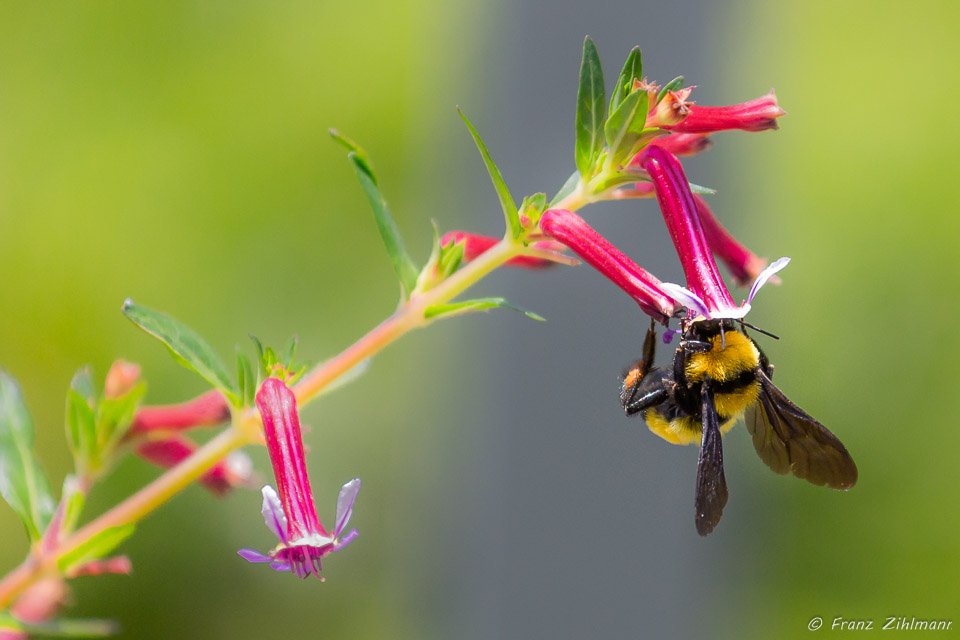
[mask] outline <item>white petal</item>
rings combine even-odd
[[[262,512],[265,522],[268,527],[277,537],[282,542],[287,543],[287,520],[277,493],[270,485],[265,485],[262,489],[263,502],[262,507]]]
[[[771,277],[789,264],[791,258],[787,257],[782,257],[765,268],[757,277],[752,286],[747,299],[747,304],[752,303],[753,298],[759,290]]]
[[[661,289],[666,293],[684,306],[692,310],[706,318],[711,318],[711,314],[705,302],[690,290],[673,283],[665,282],[661,284]]]
[[[361,485],[361,478],[355,478],[343,485],[339,494],[337,503],[336,524],[334,534],[334,538],[338,537],[349,521],[352,514],[352,508]]]

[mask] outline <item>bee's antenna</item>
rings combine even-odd
[[[764,330],[752,324],[740,319],[739,321],[742,326],[745,326],[757,331],[779,341],[780,337],[770,332]]]

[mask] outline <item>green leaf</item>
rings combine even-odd
[[[520,209],[531,221],[531,225],[535,227],[538,223],[541,215],[547,209],[546,194],[539,192],[525,197],[521,204]]]
[[[77,565],[106,556],[134,532],[136,526],[132,523],[119,526],[111,527],[99,532],[76,548],[58,559],[57,564],[60,571],[64,572]]]
[[[33,454],[34,438],[33,424],[22,397],[21,391],[15,379],[4,370],[0,368],[0,494],[21,518],[31,539],[36,541],[45,529],[55,508],[55,504],[49,488],[49,483]]]
[[[565,198],[575,191],[580,182],[581,178],[579,171],[574,171],[568,178],[549,204],[548,207],[554,207]]]
[[[603,74],[600,59],[595,44],[589,36],[584,40],[577,99],[575,160],[578,171],[586,180],[590,177],[596,161],[603,149],[603,134],[605,115],[605,92]]]
[[[262,343],[257,337],[251,334],[248,334],[257,351],[258,357],[258,362],[260,369],[259,373],[264,378],[267,376],[268,372],[265,362],[265,352]]]
[[[239,400],[235,388],[231,382],[226,367],[209,344],[194,331],[168,315],[155,311],[134,303],[131,299],[127,299],[123,306],[123,312],[128,318],[146,332],[162,341],[173,355],[176,360],[186,367],[193,370],[225,395],[233,405],[238,406]]]
[[[413,261],[408,254],[399,230],[367,161],[355,151],[348,153],[348,158],[353,164],[362,187],[367,196],[372,208],[377,226],[394,269],[403,289],[404,298],[407,299],[415,288],[418,270]]]
[[[647,92],[638,90],[628,95],[608,120],[604,129],[606,139],[611,155],[611,162],[615,165],[619,165],[630,156],[630,152],[643,134],[646,124],[648,104],[648,97]]]
[[[427,307],[424,312],[424,317],[428,319],[440,317],[451,317],[473,312],[485,311],[494,308],[505,308],[519,312],[534,320],[545,321],[545,318],[534,312],[526,310],[511,304],[501,297],[489,297],[452,303],[433,305]]]
[[[632,89],[634,81],[642,78],[642,64],[641,51],[639,46],[635,46],[631,51],[627,58],[621,71],[609,105],[609,114],[612,115]]]
[[[65,413],[68,444],[74,457],[76,469],[81,473],[86,472],[95,462],[99,448],[97,434],[94,393],[91,370],[88,365],[78,370],[72,379],[67,393]]]
[[[49,638],[105,638],[120,632],[120,626],[116,621],[105,619],[88,619],[58,618],[53,620],[32,624],[20,623],[20,629],[28,634],[30,638],[40,637]]]
[[[666,95],[668,91],[676,91],[684,87],[684,76],[678,76],[666,84],[659,92],[657,96],[657,103],[659,103]]]
[[[331,128],[329,132],[334,140],[349,151],[348,158],[352,163],[373,210],[377,226],[396,274],[404,291],[404,297],[406,300],[415,289],[418,270],[415,264],[408,254],[396,223],[380,190],[378,182],[367,153],[352,140]]]
[[[515,239],[520,235],[521,227],[517,207],[498,168],[493,161],[484,143],[475,128],[460,108],[458,106],[457,111],[467,126],[480,153],[497,194],[504,214],[507,228]]]

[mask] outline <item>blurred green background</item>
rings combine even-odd
[[[557,188],[572,168],[573,107],[581,37],[595,37],[610,80],[632,44],[643,46],[648,74],[661,81],[685,72],[702,104],[740,102],[775,87],[788,114],[777,134],[717,136],[717,148],[689,163],[692,181],[719,187],[714,210],[761,255],[794,257],[781,286],[763,290],[750,320],[785,337],[769,347],[782,389],[841,436],[859,464],[861,483],[844,495],[774,476],[757,462],[742,428],[726,439],[731,505],[717,533],[699,541],[691,523],[695,451],[666,446],[623,417],[615,400],[615,374],[637,353],[643,322],[629,302],[588,270],[498,274],[480,288],[545,313],[547,326],[506,314],[445,323],[408,337],[377,358],[366,377],[306,410],[311,473],[321,519],[332,517],[337,487],[356,474],[365,479],[355,517],[361,540],[325,564],[326,584],[301,582],[239,561],[235,549],[269,545],[256,492],[240,491],[219,502],[193,487],[142,524],[123,550],[134,560],[134,575],[75,581],[73,615],[117,617],[129,638],[244,638],[327,635],[352,638],[493,637],[801,637],[810,618],[958,617],[958,423],[952,401],[960,343],[951,321],[958,311],[958,197],[951,178],[959,126],[944,112],[957,98],[956,3],[835,3],[685,2],[669,8],[626,2],[591,8],[532,1],[498,4],[372,0],[362,5],[307,3],[32,4],[0,6],[0,365],[20,380],[37,425],[39,453],[56,486],[70,466],[63,435],[63,395],[73,371],[89,362],[101,376],[118,356],[142,363],[153,403],[176,401],[199,393],[204,385],[119,314],[125,296],[170,313],[197,329],[225,356],[251,332],[276,345],[298,332],[303,356],[317,362],[346,346],[392,311],[398,293],[361,191],[327,128],[334,125],[367,147],[414,256],[426,256],[431,216],[442,226],[497,233],[501,223],[493,195],[452,105],[461,104],[482,133],[516,194]],[[676,280],[679,269],[652,207],[642,217],[614,207],[590,220],[613,237],[656,274]],[[89,513],[100,512],[149,481],[157,470],[130,459],[93,493]],[[27,549],[15,515],[0,506],[0,568],[13,567]],[[268,475],[266,452],[254,451],[257,468]]]

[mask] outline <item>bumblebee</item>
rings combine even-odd
[[[786,397],[771,381],[774,369],[758,345],[746,332],[746,322],[730,319],[698,319],[682,323],[680,340],[671,368],[653,368],[656,338],[653,322],[645,337],[642,357],[624,373],[620,387],[621,403],[627,415],[642,414],[651,431],[675,445],[700,442],[695,501],[695,527],[701,536],[709,534],[719,522],[728,499],[728,491],[724,475],[721,434],[728,431],[739,417],[743,416],[759,457],[775,472],[782,475],[790,473],[815,485],[847,490],[857,482],[857,466],[840,440]]]

